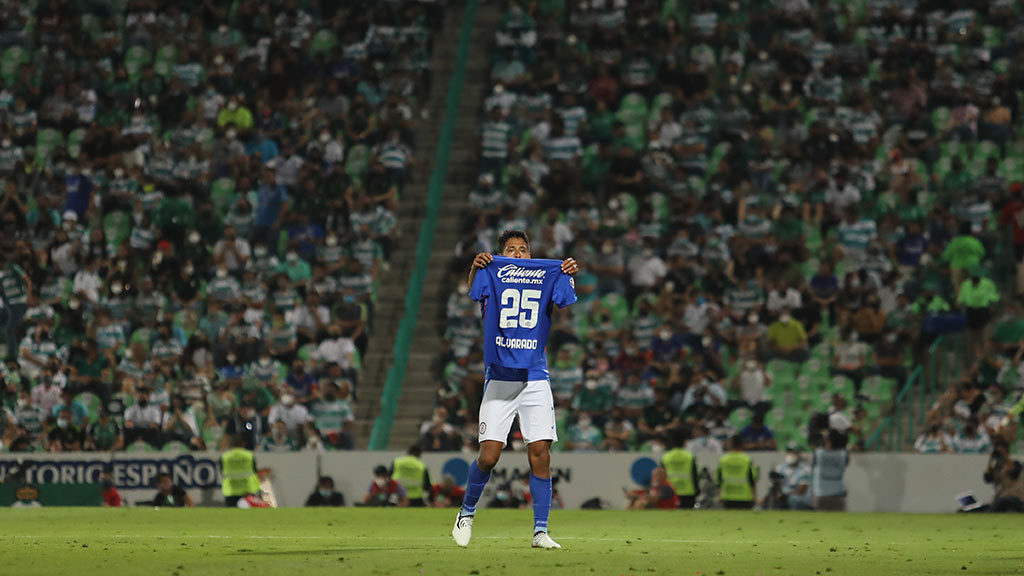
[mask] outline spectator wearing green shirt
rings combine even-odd
[[[99,354],[98,347],[95,340],[89,339],[85,345],[85,353],[78,357],[71,369],[71,381],[81,390],[90,390],[96,393],[105,403],[110,397],[109,371],[110,366],[106,357]]]
[[[1024,341],[1024,319],[1021,315],[1020,308],[1015,301],[1011,299],[1004,308],[1003,313],[997,320],[993,328],[991,339],[996,349],[1005,354],[1015,354]]]
[[[323,439],[324,445],[331,449],[352,449],[353,445],[351,427],[354,420],[354,413],[350,399],[350,387],[345,383],[341,387],[331,382],[323,382],[320,388],[319,399],[312,404],[310,414],[316,427]]]
[[[122,428],[111,418],[111,414],[105,407],[101,407],[98,420],[88,425],[85,435],[84,447],[88,450],[102,452],[113,452],[121,450],[124,446],[124,436]]]
[[[983,333],[991,317],[991,306],[999,300],[998,288],[992,280],[983,276],[981,268],[975,265],[971,270],[969,279],[963,281],[959,288],[957,304],[965,309],[968,329],[971,336],[973,358],[978,358],[985,341]]]
[[[765,335],[765,349],[766,360],[776,358],[798,363],[803,363],[809,358],[807,334],[801,322],[792,317],[789,310],[783,310],[778,319],[769,326]]]
[[[959,290],[966,273],[980,264],[985,255],[985,249],[981,242],[972,235],[971,223],[962,223],[960,229],[960,234],[949,243],[943,253],[942,259],[949,262],[951,279],[954,286]]]
[[[959,156],[954,156],[951,162],[951,171],[946,175],[941,184],[942,197],[948,201],[952,201],[954,198],[965,194],[973,188],[974,180],[970,173],[965,170],[963,162]]]
[[[235,96],[229,99],[225,107],[219,111],[217,118],[217,126],[224,127],[230,124],[243,131],[250,129],[253,125],[253,117],[251,111],[245,106],[241,104],[239,96]]]

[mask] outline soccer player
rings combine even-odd
[[[484,324],[485,384],[479,415],[480,453],[471,465],[466,495],[452,531],[455,542],[462,547],[469,545],[477,504],[503,449],[514,418],[518,416],[522,434],[527,445],[531,474],[529,485],[534,507],[534,522],[532,547],[549,549],[562,548],[548,534],[548,522],[552,493],[550,470],[550,445],[557,440],[554,408],[545,351],[553,305],[563,308],[575,302],[576,296],[572,276],[578,272],[578,265],[572,257],[563,261],[532,259],[528,236],[523,231],[507,230],[499,238],[500,257],[483,252],[476,256],[469,274],[470,296],[481,303]]]

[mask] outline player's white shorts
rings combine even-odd
[[[536,380],[525,382],[490,380],[486,382],[479,415],[479,441],[492,440],[505,444],[514,419],[518,415],[520,428],[525,443],[546,440],[557,441],[556,422],[550,380]]]

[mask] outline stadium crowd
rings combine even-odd
[[[1009,0],[956,1],[662,0],[507,1],[491,54],[490,88],[480,110],[479,180],[468,194],[461,239],[454,251],[451,277],[463,279],[475,252],[496,251],[495,239],[506,229],[529,230],[534,257],[576,257],[583,270],[574,278],[579,303],[558,312],[547,352],[563,450],[661,450],[670,436],[682,431],[691,447],[721,450],[722,441],[738,433],[760,450],[796,442],[814,448],[830,430],[846,434],[851,449],[862,449],[916,365],[926,365],[937,339],[962,338],[964,359],[949,389],[935,403],[927,446],[964,452],[986,451],[985,428],[1013,437],[1016,425],[997,426],[1015,387],[1024,327],[1013,299],[1024,293],[1024,189],[1024,140],[1017,138],[1024,73],[1024,23],[1020,4]],[[421,431],[423,448],[474,450],[483,370],[479,308],[462,284],[453,285],[447,303],[446,356],[439,362],[437,407]],[[509,446],[521,450],[522,438],[514,429]]]
[[[210,0],[41,1],[0,1],[0,239],[5,336],[0,443],[4,451],[145,450],[218,449],[231,434],[244,434],[248,448],[275,450],[352,448],[353,399],[373,320],[375,293],[380,272],[387,267],[401,191],[415,158],[412,125],[429,90],[431,39],[443,16],[444,0],[215,2]]]

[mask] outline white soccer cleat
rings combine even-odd
[[[462,515],[460,511],[452,531],[452,536],[458,546],[463,547],[467,547],[471,540],[474,515]]]
[[[533,536],[532,548],[553,549],[562,549],[561,545],[556,542],[545,532],[538,532]]]

